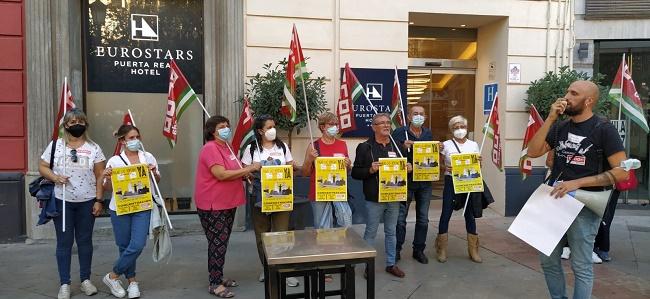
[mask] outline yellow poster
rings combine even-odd
[[[437,141],[425,141],[423,142],[414,142],[413,147],[413,181],[439,181],[440,177],[440,169],[439,164],[440,154],[440,143]]]
[[[461,153],[461,154],[451,154],[452,174],[454,189],[455,194],[461,193],[476,192],[483,192],[483,183],[479,159],[479,154],[475,153],[470,153],[466,154]]]
[[[149,170],[147,164],[136,164],[123,167],[116,167],[112,169],[111,179],[114,197],[116,201],[116,215],[122,215],[139,212],[152,209],[153,205],[149,176]]]
[[[293,211],[293,166],[289,165],[282,165],[280,166],[263,166],[261,170],[262,203],[262,212],[268,212]]]
[[[380,158],[379,161],[380,165],[379,172],[379,202],[384,202],[407,201],[407,158]]]
[[[316,201],[347,201],[347,171],[344,157],[317,157],[315,163],[316,170],[315,173],[315,181]]]

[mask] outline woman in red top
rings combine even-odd
[[[222,116],[212,116],[205,123],[204,132],[205,144],[200,151],[196,173],[196,177],[194,197],[198,214],[208,242],[209,293],[221,298],[229,298],[234,297],[234,293],[227,288],[239,286],[236,281],[223,278],[223,269],[227,247],[237,206],[243,205],[246,201],[242,179],[262,167],[259,163],[252,163],[243,169],[237,157],[232,151],[228,141],[231,135],[229,120]]]
[[[303,176],[310,176],[310,186],[308,198],[311,202],[312,209],[314,217],[314,228],[331,228],[333,224],[332,215],[332,207],[336,216],[338,226],[345,227],[352,225],[352,213],[348,202],[321,202],[315,201],[315,179],[314,162],[317,157],[345,157],[346,168],[351,169],[351,162],[348,156],[348,152],[346,142],[337,138],[339,132],[337,116],[330,112],[326,112],[319,116],[319,126],[322,136],[314,142],[314,146],[308,146],[302,170]]]

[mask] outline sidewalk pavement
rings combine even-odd
[[[411,258],[410,242],[412,241],[414,216],[410,216],[406,242],[399,265],[406,273],[406,278],[400,279],[389,275],[384,270],[383,230],[379,229],[377,238],[378,254],[376,262],[376,298],[549,298],[536,251],[506,231],[513,219],[499,216],[487,209],[477,225],[481,240],[481,254],[484,261],[481,265],[471,262],[467,256],[466,237],[462,218],[455,212],[450,226],[449,259],[443,264],[436,262],[433,248],[441,202],[437,200],[431,204],[427,253],[430,263],[424,266]],[[174,251],[170,264],[155,264],[151,258],[151,243],[147,247],[139,259],[137,274],[143,298],[215,298],[207,293],[207,244],[196,215],[177,215],[172,220],[176,228],[172,239]],[[612,229],[612,262],[594,265],[596,277],[593,298],[650,298],[650,209],[626,209],[620,205]],[[58,278],[54,252],[55,244],[53,240],[29,241],[18,244],[0,244],[0,298],[55,298],[58,290]],[[225,272],[227,277],[237,280],[241,286],[233,289],[237,298],[264,298],[264,288],[257,278],[262,269],[256,253],[253,232],[234,232],[230,240]],[[100,279],[111,269],[118,250],[113,242],[109,218],[101,218],[96,222],[92,274],[91,279],[101,292],[93,298],[114,298]],[[87,298],[79,292],[78,260],[73,255],[72,272],[72,298]],[[365,298],[365,281],[362,276],[363,267],[358,265],[356,280],[357,298]],[[356,225],[353,229],[362,235],[364,226]],[[570,273],[570,264],[565,260],[565,270]],[[573,276],[568,273],[567,279],[572,286]],[[336,277],[331,287],[339,286]],[[291,292],[302,288],[289,288]],[[569,288],[569,298],[573,291]]]

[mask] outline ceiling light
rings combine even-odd
[[[411,105],[419,104],[419,102],[415,101],[408,101],[408,104]]]
[[[468,25],[462,24],[461,23],[460,27],[466,27]]]
[[[456,28],[451,28],[452,31],[456,31]]]
[[[407,95],[409,96],[416,95],[421,95],[425,93],[422,91],[407,91]]]
[[[414,25],[415,23],[411,21],[410,23],[409,21],[409,25]]]

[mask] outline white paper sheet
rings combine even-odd
[[[508,231],[541,252],[549,256],[560,241],[583,207],[583,203],[568,195],[557,199],[551,196],[550,192],[554,188],[543,183],[530,197],[509,228]]]

